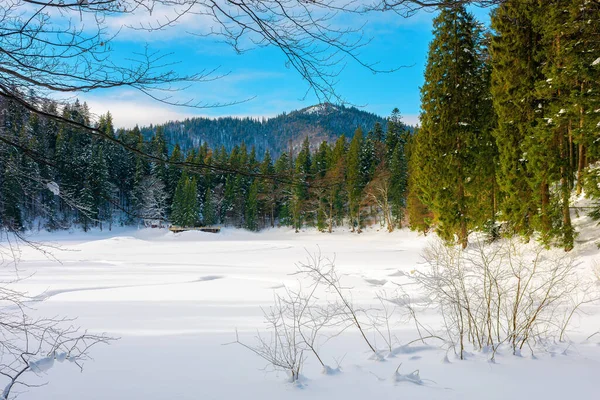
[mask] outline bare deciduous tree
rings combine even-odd
[[[391,187],[391,175],[390,171],[382,166],[375,173],[374,177],[365,188],[365,203],[375,205],[381,212],[383,219],[383,224],[389,232],[393,232],[395,226],[392,214],[392,208],[389,200]]]
[[[139,199],[141,206],[141,215],[146,226],[158,225],[160,228],[166,219],[167,196],[164,183],[157,177],[153,175],[148,175],[142,182],[141,199]]]

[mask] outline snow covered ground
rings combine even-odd
[[[371,360],[368,349],[357,333],[350,329],[321,347],[326,362],[332,365],[341,360],[342,373],[333,376],[320,374],[321,367],[309,356],[303,373],[306,379],[302,388],[288,384],[284,373],[271,372],[264,361],[239,345],[224,345],[235,340],[236,328],[244,342],[251,343],[257,331],[265,328],[261,307],[268,307],[273,302],[273,293],[284,285],[297,286],[295,262],[304,260],[308,251],[336,257],[336,264],[355,303],[366,306],[376,304],[376,294],[382,290],[393,290],[402,274],[417,268],[421,260],[420,252],[430,239],[405,230],[393,233],[370,231],[360,235],[338,232],[330,235],[310,231],[297,233],[279,228],[257,234],[227,229],[220,234],[189,232],[176,235],[156,229],[130,230],[108,233],[68,234],[39,234],[32,239],[53,243],[58,263],[31,249],[25,247],[19,264],[20,277],[30,276],[14,286],[46,301],[32,305],[41,316],[64,315],[78,318],[77,324],[93,332],[103,332],[121,338],[113,344],[92,349],[94,360],[86,363],[82,374],[73,364],[59,364],[33,381],[49,383],[45,387],[27,389],[20,399],[156,400],[163,399],[363,399],[367,398],[446,399],[529,399],[598,398],[600,387],[600,334],[587,341],[586,337],[600,329],[600,307],[592,305],[585,307],[586,314],[577,318],[569,335],[570,342],[550,346],[534,358],[500,354],[496,363],[489,363],[485,354],[473,354],[462,362],[450,354],[449,363],[444,361],[447,351],[434,341],[399,348],[395,357],[382,362]],[[594,242],[597,231],[590,229],[580,236],[574,253],[583,261],[581,268],[591,269],[594,259],[600,261],[600,254]],[[394,333],[400,345],[418,338],[413,324],[394,326]],[[400,374],[419,370],[423,385],[394,381],[394,373],[401,363]],[[15,271],[4,269],[1,278],[9,279]],[[385,345],[370,331],[370,338],[379,346]],[[430,313],[424,319],[440,318]]]

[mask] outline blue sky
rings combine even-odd
[[[136,52],[143,51],[146,46],[153,51],[169,54],[168,61],[177,63],[173,69],[183,74],[218,68],[218,73],[227,74],[223,78],[207,83],[199,83],[173,95],[180,100],[192,99],[208,103],[223,103],[249,100],[242,103],[226,107],[198,109],[168,106],[129,89],[113,90],[83,94],[82,98],[89,103],[93,112],[99,114],[110,110],[118,127],[131,127],[137,124],[143,125],[194,116],[241,116],[268,117],[312,105],[318,102],[314,95],[305,96],[307,85],[295,70],[286,68],[283,54],[277,48],[260,48],[238,55],[228,45],[206,38],[187,35],[192,20],[185,26],[172,28],[168,31],[149,34],[137,31],[124,30],[112,45],[114,58],[123,60]],[[368,45],[361,49],[360,58],[366,62],[379,62],[379,68],[389,69],[406,66],[392,73],[375,74],[356,63],[349,62],[338,78],[337,91],[346,101],[368,111],[384,116],[388,115],[394,107],[399,107],[406,123],[417,124],[419,111],[419,89],[423,81],[423,74],[434,14],[423,12],[406,20],[391,13],[380,13],[370,16],[364,28],[365,36],[372,39]],[[488,10],[472,9],[478,19],[487,23]],[[353,21],[358,24],[365,21]]]

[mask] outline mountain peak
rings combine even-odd
[[[299,113],[310,114],[317,114],[324,115],[328,114],[332,112],[339,111],[341,107],[331,103],[322,103],[304,108],[298,111]]]

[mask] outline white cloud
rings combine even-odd
[[[239,113],[232,113],[229,107],[210,109],[210,114],[201,112],[192,108],[181,107],[181,108],[171,106],[155,101],[134,99],[134,98],[123,99],[101,98],[88,98],[82,97],[81,100],[87,103],[92,113],[97,116],[105,114],[110,110],[115,128],[132,128],[136,125],[141,126],[146,126],[152,124],[161,124],[170,121],[179,121],[189,118],[198,117],[213,118],[224,117],[226,116],[231,117],[244,118],[248,117],[260,119],[261,118],[270,118],[275,116],[281,112],[290,110],[282,110],[273,112],[257,113]]]
[[[420,125],[420,121],[419,116],[418,114],[409,114],[407,115],[402,115],[402,119],[405,124],[415,126]]]
[[[89,106],[92,113],[99,115],[104,114],[109,111],[112,115],[115,127],[120,128],[133,128],[136,124],[141,126],[153,124],[163,123],[170,120],[180,120],[191,117],[201,115],[195,115],[191,112],[185,112],[188,110],[173,110],[172,108],[157,102],[154,103],[131,100],[116,100],[101,98],[87,99],[83,98]]]

